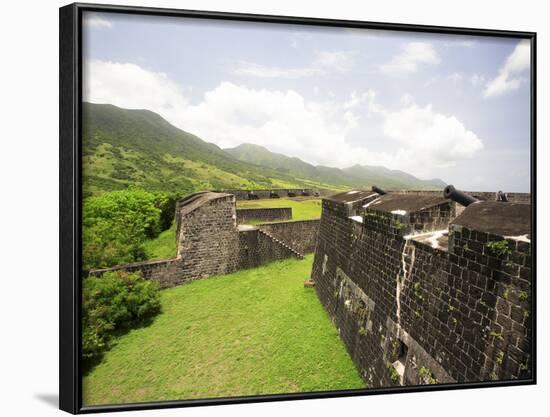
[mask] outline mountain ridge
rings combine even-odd
[[[346,172],[337,168],[314,166],[296,158],[274,153],[264,148],[260,154],[238,157],[235,150],[224,150],[214,144],[172,125],[158,114],[149,110],[137,110],[125,109],[109,104],[82,103],[82,146],[83,196],[88,196],[129,187],[137,187],[153,191],[168,191],[182,194],[208,189],[322,188],[337,191],[353,188],[365,188],[375,184],[383,188],[394,189],[441,189],[442,185],[420,180],[401,172],[400,177],[385,171],[376,175],[366,173],[364,167]]]
[[[394,170],[381,166],[372,166],[356,164],[343,169],[319,165],[310,164],[296,157],[289,157],[283,154],[270,151],[261,145],[244,143],[232,148],[222,149],[244,162],[256,161],[257,164],[270,168],[295,172],[318,178],[323,181],[328,180],[327,176],[337,179],[342,183],[353,186],[378,185],[384,184],[396,187],[404,187],[408,189],[415,186],[425,189],[427,187],[434,189],[443,189],[447,184],[439,178],[423,180],[401,170]]]

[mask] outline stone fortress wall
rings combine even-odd
[[[305,253],[314,252],[319,223],[319,219],[294,222],[290,221],[265,225],[261,224],[254,226],[237,224],[238,216],[243,213],[236,209],[236,197],[231,194],[206,191],[192,194],[178,201],[176,208],[176,227],[177,253],[174,259],[140,262],[90,271],[90,275],[99,276],[108,271],[126,271],[131,272],[140,271],[145,278],[157,280],[163,288],[172,287],[193,280],[215,275],[227,274],[241,269],[259,266],[275,260],[291,258],[303,258]],[[257,215],[251,214],[249,209],[246,214],[255,219],[265,215],[265,210],[260,209]],[[291,218],[291,209],[287,208],[283,213]]]
[[[269,221],[277,221],[288,220],[292,218],[292,209],[289,207],[276,207],[272,208],[245,208],[237,209],[237,224],[245,224],[252,220],[257,220],[266,222]]]
[[[272,198],[273,192],[278,198],[310,196],[315,196],[319,192],[316,190],[307,188],[305,189],[254,189],[247,190],[235,189],[216,191],[213,192],[219,192],[226,193],[234,195],[237,200],[266,199]]]
[[[94,277],[111,270],[141,271],[146,278],[157,280],[163,288],[175,286],[192,280],[258,266],[274,260],[303,257],[305,253],[315,252],[312,276],[319,299],[333,320],[350,355],[369,387],[516,379],[529,377],[531,369],[531,251],[530,194],[507,194],[508,202],[496,202],[497,193],[467,192],[482,201],[464,207],[444,198],[441,192],[394,192],[382,196],[373,192],[351,191],[323,198],[321,220],[285,221],[255,225],[240,224],[235,195],[207,191],[189,195],[178,202],[176,209],[177,233],[177,254],[174,259],[140,262],[90,272]],[[256,220],[261,213],[245,213]]]
[[[524,194],[508,195],[508,202],[495,202],[494,193],[468,193],[489,199],[474,203],[465,208],[443,197],[441,192],[392,193],[381,196],[373,192],[353,191],[324,198],[312,276],[320,300],[333,320],[353,360],[369,387],[515,379],[529,377],[531,368],[531,288],[530,197]]]

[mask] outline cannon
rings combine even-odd
[[[320,194],[317,190],[315,193],[314,191],[314,196],[317,197],[321,196],[320,195]]]
[[[270,191],[270,196],[268,197],[273,198],[280,198],[280,196],[278,195],[279,194],[273,191]]]
[[[444,188],[443,193],[444,198],[453,200],[457,203],[461,204],[462,206],[466,207],[473,203],[480,201],[476,198],[468,195],[461,191],[456,189],[453,185],[449,185]]]
[[[291,191],[288,191],[287,195],[289,196],[287,197],[296,197],[296,193]]]
[[[372,191],[380,195],[384,195],[387,194],[384,190],[380,188],[375,185],[372,186]]]
[[[247,195],[248,200],[257,200],[259,199],[258,195],[253,192],[255,191],[249,191]]]
[[[497,201],[502,202],[508,202],[508,199],[507,194],[500,190],[499,190],[497,194]]]
[[[310,193],[308,191],[304,190],[302,190],[301,193],[302,196],[310,196]]]

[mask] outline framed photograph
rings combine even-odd
[[[509,31],[83,4],[73,4],[60,8],[60,408],[71,413],[142,409],[527,384],[535,384],[536,170],[536,33]]]

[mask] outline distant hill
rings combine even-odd
[[[353,187],[365,188],[373,185],[377,185],[383,188],[394,189],[437,190],[445,187],[446,183],[439,179],[425,180],[418,179],[412,175],[402,171],[389,169],[381,166],[372,166],[356,165],[343,169],[312,165],[294,157],[288,157],[282,154],[271,152],[262,146],[246,143],[233,148],[223,150],[241,161],[258,164],[298,178],[315,178],[322,182]]]
[[[293,177],[274,170],[240,161],[236,159],[213,144],[206,142],[194,135],[174,127],[159,115],[148,110],[127,110],[112,105],[83,103],[83,162],[84,192],[85,196],[128,187],[132,185],[153,191],[175,191],[183,194],[205,189],[242,188],[275,188],[316,186],[306,181],[296,181]]]
[[[374,184],[391,189],[440,189],[445,185],[441,180],[423,181],[403,172],[389,170],[383,167],[356,166],[343,170],[309,164],[299,159],[277,154],[257,145],[244,144],[232,149],[223,150],[216,145],[175,127],[156,113],[146,110],[127,110],[112,105],[83,103],[83,158],[84,196],[135,186],[152,191],[172,191],[184,194],[204,189],[305,188],[323,188],[337,190],[369,187]]]

